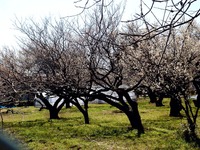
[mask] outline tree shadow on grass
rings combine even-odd
[[[42,119],[30,120],[26,121],[12,122],[7,122],[5,123],[5,127],[16,127],[14,128],[20,127],[18,128],[23,127],[35,127],[39,126],[38,127],[46,125],[54,125],[58,124],[59,125],[61,123],[68,123],[73,122],[74,124],[75,120],[79,120],[82,118],[80,117],[74,117],[72,118],[68,118],[52,119],[45,119],[47,120]]]

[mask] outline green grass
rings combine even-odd
[[[183,124],[186,123],[185,118],[177,118],[169,117],[169,111],[168,100],[164,100],[165,107],[156,107],[152,104],[148,104],[148,100],[139,100],[139,109],[144,127],[145,127],[145,133],[138,139],[136,130],[129,130],[129,122],[125,115],[117,110],[117,109],[106,104],[90,104],[89,107],[90,124],[85,126],[82,114],[74,107],[67,109],[63,109],[58,115],[62,118],[58,120],[48,120],[49,115],[47,110],[38,111],[38,108],[30,107],[26,108],[22,107],[18,108],[14,108],[14,114],[8,113],[9,114],[3,113],[4,123],[4,129],[11,137],[19,140],[26,149],[41,150],[64,150],[69,149],[76,150],[78,149],[99,150],[173,150],[177,149],[184,150],[190,149],[191,150],[195,150],[194,144],[185,142],[181,137],[181,132]],[[198,120],[198,125],[200,125],[199,118]]]

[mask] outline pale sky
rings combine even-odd
[[[4,46],[11,46],[16,45],[16,36],[17,36],[19,32],[14,29],[13,22],[16,18],[16,17],[23,20],[23,19],[32,17],[34,19],[40,19],[46,17],[52,16],[53,17],[58,18],[70,15],[72,15],[76,14],[81,11],[81,9],[77,9],[74,4],[73,2],[78,0],[0,0],[0,48]],[[133,7],[133,0],[127,0],[129,4],[128,6],[127,4],[127,10]],[[121,0],[117,0],[115,1],[119,1]]]
[[[16,17],[20,19],[30,18],[30,17],[34,18],[39,19],[46,17],[51,16],[54,18],[58,18],[66,16],[71,15],[77,14],[81,10],[76,8],[75,7],[73,3],[74,2],[79,0],[0,0],[0,50],[2,46],[11,46],[16,44],[16,40],[15,36],[19,33],[15,29],[14,31],[13,21],[14,21]],[[128,17],[135,13],[139,10],[139,0],[127,0],[126,10],[125,12],[125,16]],[[152,0],[148,0],[144,2],[152,2]],[[116,2],[121,0],[115,0]],[[200,4],[198,1],[199,5],[198,5],[200,8]]]
[[[63,16],[75,14],[77,9],[75,9],[73,2],[73,0],[0,0],[0,47],[4,45],[9,45],[15,43],[16,40],[14,36],[14,35],[18,33],[13,29],[13,21],[14,21],[16,17],[20,19],[29,18],[29,17],[38,18],[42,18],[50,16],[50,15],[54,17],[61,17]]]
[[[16,45],[16,40],[17,40],[15,36],[17,36],[19,32],[14,29],[13,22],[16,18],[16,17],[23,20],[23,19],[32,17],[34,19],[42,19],[42,18],[51,16],[54,18],[59,18],[65,16],[72,15],[76,14],[82,10],[76,8],[74,4],[74,1],[79,1],[77,0],[0,0],[0,49],[4,46],[9,46]],[[127,1],[126,12],[126,14],[130,15],[131,13],[135,11],[133,8],[138,8],[138,2],[140,1],[135,2],[135,0],[124,0],[122,1]],[[121,0],[116,0],[114,1],[118,2]]]

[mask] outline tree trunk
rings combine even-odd
[[[73,102],[72,100],[72,104],[76,106],[83,115],[85,123],[85,124],[89,124],[90,122],[89,121],[88,108],[88,102],[85,101],[84,104],[84,108],[80,105],[78,101],[77,102]]]
[[[140,134],[144,133],[144,128],[142,124],[141,118],[138,110],[138,106],[137,102],[133,102],[131,106],[132,108],[133,109],[128,111],[126,112],[125,112],[130,122],[131,126],[133,129],[137,129],[138,131],[138,136],[140,136]]]
[[[90,122],[89,123],[89,118],[88,111],[86,109],[83,113],[85,124],[89,124]]]
[[[130,96],[127,91],[118,91],[119,101],[117,102],[113,101],[106,97],[107,96],[103,94],[97,95],[99,96],[95,98],[97,98],[103,100],[108,103],[112,106],[116,107],[117,108],[126,114],[130,122],[132,130],[133,129],[137,129],[138,131],[138,136],[140,136],[143,132],[144,134],[144,128],[142,124],[141,118],[138,109],[138,105],[136,101],[131,99]],[[127,101],[125,101],[123,100],[123,96],[125,97]]]
[[[69,101],[66,101],[65,106],[67,108],[71,108],[70,103]]]
[[[157,107],[162,106],[164,106],[162,102],[164,97],[161,95],[160,95],[158,100],[156,101],[156,105]]]
[[[182,109],[181,105],[181,101],[177,98],[171,97],[170,104],[170,116],[174,117],[178,117],[182,116],[180,112]]]
[[[49,111],[50,115],[50,119],[59,119],[58,113],[60,112],[58,110],[54,108],[50,108]]]
[[[157,99],[155,92],[149,88],[147,93],[150,99],[150,103],[154,103],[158,100]]]

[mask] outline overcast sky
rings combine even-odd
[[[51,15],[54,18],[58,18],[69,15],[73,15],[81,11],[79,10],[81,9],[76,9],[74,4],[73,2],[78,0],[0,0],[0,48],[5,45],[15,45],[16,41],[15,34],[16,36],[18,32],[14,30],[13,21],[14,21],[16,17],[20,19],[23,19],[31,17],[40,19]],[[137,12],[139,8],[139,0],[127,0],[127,2],[125,16],[128,17]],[[147,0],[144,2],[152,2],[152,0]],[[121,0],[114,0],[116,2]],[[155,14],[159,16],[159,13]]]
[[[81,10],[76,8],[73,2],[76,0],[0,0],[0,49],[2,46],[9,45],[15,45],[15,40],[16,42],[15,34],[16,36],[18,32],[14,29],[13,22],[16,18],[22,19],[31,17],[36,18],[42,18],[47,17],[51,15],[54,18],[58,17],[58,18],[69,15],[73,15],[81,11]],[[134,6],[132,0],[127,0],[129,1],[129,5],[127,5],[127,10],[128,10],[130,6]],[[120,0],[115,0],[118,1]]]
[[[14,21],[16,17],[22,19],[30,17],[36,18],[40,18],[49,16],[51,15],[55,17],[73,14],[73,13],[77,13],[74,11],[76,10],[73,4],[73,0],[0,0],[0,46],[13,44],[16,40],[14,36],[14,35],[18,33],[13,29],[13,21]]]

